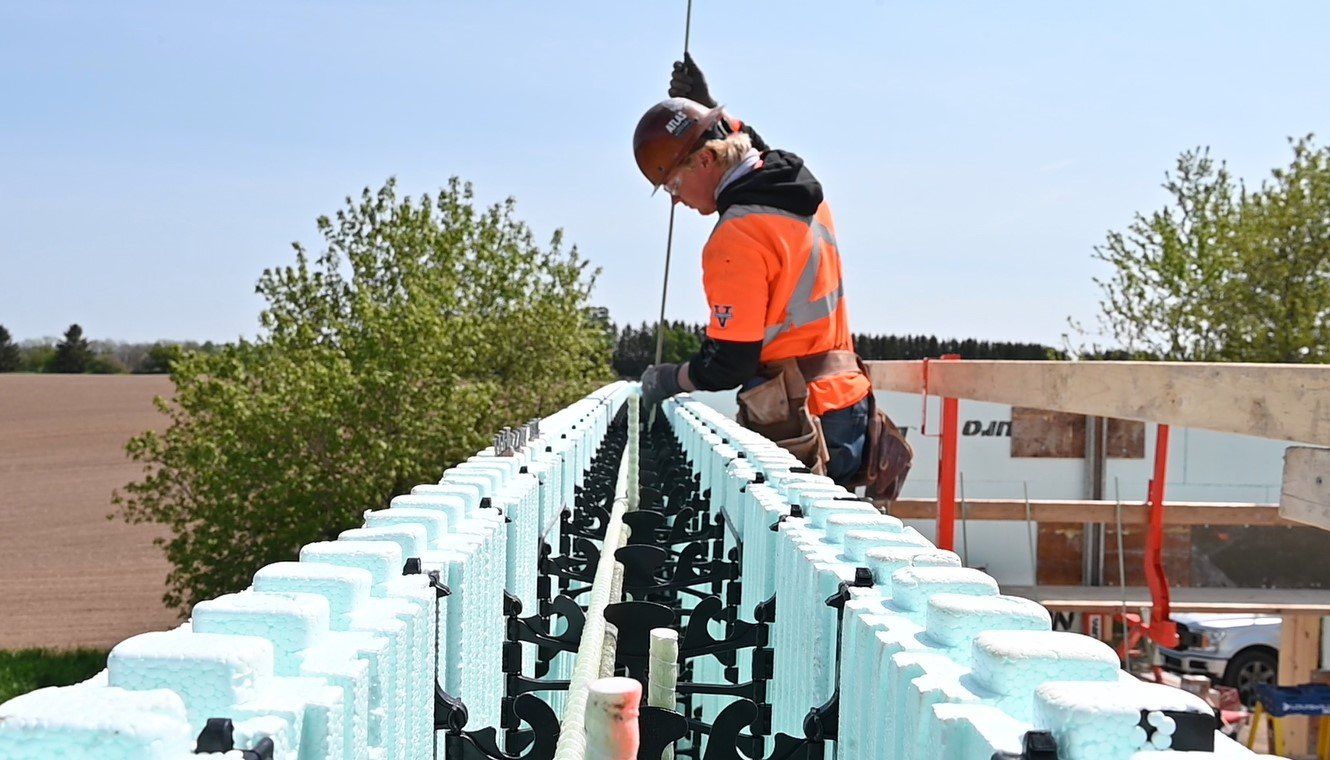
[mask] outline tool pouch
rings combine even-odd
[[[762,435],[789,451],[815,474],[824,474],[829,457],[820,421],[809,413],[807,406],[807,385],[796,361],[791,359],[765,365],[760,369],[768,381],[738,394],[739,410],[737,420],[741,425]]]
[[[852,482],[856,486],[865,486],[865,495],[871,498],[892,501],[897,498],[911,468],[914,454],[911,446],[889,416],[877,406],[874,396],[870,391],[869,396],[869,415],[860,471]],[[859,361],[860,368],[867,375],[867,368]]]

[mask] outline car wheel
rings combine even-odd
[[[1275,684],[1278,667],[1278,653],[1265,647],[1253,647],[1241,651],[1228,662],[1223,679],[1223,684],[1237,689],[1243,705],[1249,707],[1253,706],[1256,697],[1255,688],[1257,684]]]

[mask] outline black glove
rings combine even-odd
[[[642,394],[642,406],[644,410],[648,410],[658,405],[664,400],[683,391],[678,382],[679,364],[663,363],[663,364],[650,366],[644,372],[641,378]]]
[[[717,103],[710,95],[707,84],[703,75],[690,54],[685,53],[683,61],[674,62],[668,94],[671,97],[681,97],[690,99],[709,108],[717,107]]]

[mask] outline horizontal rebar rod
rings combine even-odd
[[[639,454],[638,432],[634,424],[637,420],[640,394],[635,392],[627,398],[629,423],[628,437],[620,463],[611,512],[590,592],[585,624],[569,684],[554,760],[582,760],[587,754],[587,737],[585,727],[588,694],[591,682],[600,677],[605,656],[606,622],[604,613],[607,606],[615,600],[616,550],[626,542],[627,531],[622,518],[629,507],[630,499],[636,503],[636,494],[630,495],[630,481],[635,485]]]

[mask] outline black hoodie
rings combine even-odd
[[[730,183],[717,197],[717,212],[722,215],[731,207],[737,205],[757,205],[770,206],[804,216],[812,216],[823,201],[823,188],[797,155],[782,150],[770,150],[762,153],[762,167]],[[714,391],[734,388],[757,375],[763,341],[741,342],[717,340],[709,337],[704,339],[700,351],[689,360],[689,380],[700,390]]]

